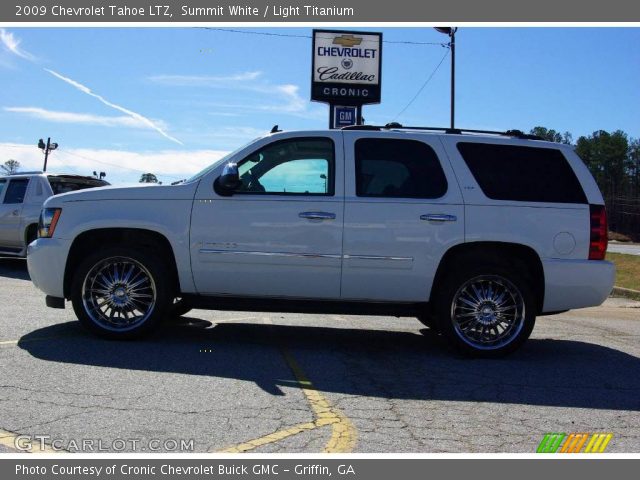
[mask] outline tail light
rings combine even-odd
[[[605,258],[608,242],[608,230],[606,209],[604,205],[590,205],[590,233],[589,260],[602,260]]]

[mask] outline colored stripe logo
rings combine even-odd
[[[548,433],[545,434],[535,453],[603,453],[614,435],[610,433]]]

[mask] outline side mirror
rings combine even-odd
[[[227,196],[233,194],[231,193],[241,185],[241,181],[239,177],[238,167],[236,163],[231,162],[226,164],[220,176],[216,180],[214,184],[214,188],[217,193]]]

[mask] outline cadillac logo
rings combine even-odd
[[[349,58],[344,58],[341,62],[342,67],[347,70],[352,68],[353,64],[353,60],[352,60]]]

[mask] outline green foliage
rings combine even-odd
[[[612,133],[600,130],[589,136],[583,136],[578,139],[575,152],[580,156],[594,176],[605,196],[622,194],[626,190],[627,176],[631,164],[628,135],[622,131],[618,130]]]
[[[140,178],[139,183],[159,183],[159,182],[155,174],[151,173],[143,173]]]
[[[0,169],[1,169],[7,174],[11,174],[16,173],[19,169],[21,165],[20,162],[19,162],[15,160],[11,159],[7,161],[2,165],[0,165]]]
[[[547,141],[556,142],[554,143],[571,144],[572,142],[572,137],[571,133],[567,132],[561,133],[553,129],[548,129],[541,126],[537,126],[530,130],[530,134],[536,135],[542,138]]]

